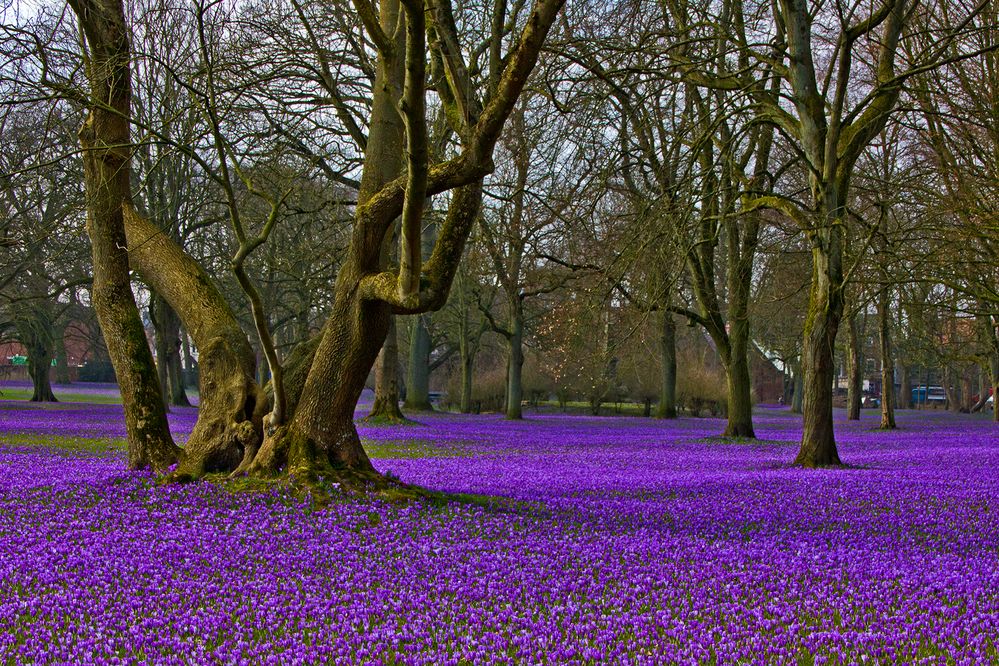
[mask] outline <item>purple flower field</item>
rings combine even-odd
[[[403,503],[345,497],[323,508],[277,488],[264,492],[236,492],[208,483],[160,487],[147,475],[126,472],[118,440],[124,433],[119,406],[88,404],[37,407],[0,401],[0,663],[380,663],[433,664],[532,663],[998,663],[999,659],[999,432],[986,418],[900,411],[900,432],[878,432],[871,412],[859,423],[838,423],[841,454],[851,469],[811,472],[792,468],[800,420],[781,409],[757,411],[758,443],[732,442],[713,438],[723,427],[719,420],[535,415],[518,424],[492,416],[420,415],[420,425],[360,429],[379,469],[432,489],[496,497],[495,502]],[[195,410],[176,410],[170,421],[179,440],[193,425]]]

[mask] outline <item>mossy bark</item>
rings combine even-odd
[[[841,464],[834,438],[833,414],[834,346],[844,307],[842,253],[842,229],[838,194],[829,191],[825,205],[829,207],[825,226],[811,236],[813,266],[811,286],[804,330],[802,361],[804,372],[803,401],[803,435],[795,463],[805,467],[835,466]]]
[[[141,216],[131,207],[125,207],[125,225],[132,264],[152,289],[166,300],[179,316],[198,350],[199,404],[198,419],[186,443],[184,459],[177,469],[177,478],[196,478],[208,472],[233,470],[245,459],[253,457],[263,436],[263,419],[269,408],[269,400],[256,381],[256,358],[247,338],[224,298],[205,270],[147,219]]]
[[[322,474],[366,473],[374,470],[361,444],[353,423],[353,413],[369,371],[375,361],[390,326],[391,312],[388,304],[359,299],[358,286],[363,274],[355,258],[342,268],[336,282],[332,309],[319,341],[293,417],[288,424],[267,437],[257,456],[246,469],[251,474],[265,476],[287,473],[304,478]]]
[[[404,51],[398,43],[392,48],[390,35],[402,38],[398,3],[391,0],[379,4],[378,26],[369,15],[366,22],[380,48],[363,174],[349,248],[334,285],[332,305],[292,420],[268,435],[247,472],[260,476],[285,472],[299,478],[310,478],[327,473],[343,478],[375,479],[377,475],[361,445],[351,417],[365,382],[388,333],[392,315],[430,311],[443,306],[472,227],[480,211],[482,195],[481,179],[492,168],[491,155],[502,126],[534,65],[546,35],[561,5],[561,0],[543,0],[533,8],[515,50],[507,62],[492,100],[462,138],[470,147],[462,155],[431,170],[431,187],[451,191],[448,213],[431,258],[421,267],[419,292],[400,288],[400,274],[383,266],[383,245],[392,225],[403,210],[408,189],[401,178],[383,186],[382,169],[401,155],[400,135],[393,128],[399,117],[397,93],[400,89],[394,56]],[[438,87],[446,104],[455,105],[448,84]],[[450,48],[453,24],[441,40],[444,48]],[[422,79],[407,75],[407,88]],[[409,30],[408,53],[415,40]],[[460,103],[467,104],[472,100],[463,96]],[[420,12],[415,5],[409,11]]]

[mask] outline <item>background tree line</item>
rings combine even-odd
[[[449,403],[459,410],[500,409],[519,419],[525,400],[584,401],[595,414],[604,402],[638,401],[647,413],[670,419],[682,410],[725,414],[727,435],[752,437],[752,368],[770,364],[784,379],[784,397],[804,418],[800,465],[838,464],[832,421],[837,377],[845,367],[849,416],[859,417],[865,376],[880,375],[882,427],[894,427],[893,407],[908,407],[914,386],[940,384],[954,409],[979,411],[999,381],[999,225],[994,207],[997,167],[996,8],[989,2],[890,0],[874,3],[640,1],[616,3],[391,1],[75,2],[5,6],[1,93],[2,329],[28,349],[38,399],[51,399],[45,369],[64,339],[60,327],[96,314],[126,398],[132,465],[164,467],[180,460],[177,476],[335,469],[371,473],[352,423],[353,408],[366,382],[376,388],[373,418],[394,420],[430,406],[431,388],[447,388]],[[197,360],[202,413],[185,450],[173,446],[161,415],[167,404],[185,404],[184,376]]]

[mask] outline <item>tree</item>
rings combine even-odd
[[[387,334],[392,314],[413,314],[442,307],[481,203],[483,178],[492,168],[491,153],[539,55],[542,45],[562,4],[561,0],[540,0],[523,20],[519,36],[505,59],[500,51],[505,20],[495,21],[484,100],[477,93],[462,51],[450,3],[382,2],[378,16],[365,0],[354,3],[379,52],[370,126],[350,248],[335,283],[331,314],[324,327],[295,413],[289,424],[268,437],[250,469],[255,473],[275,473],[285,467],[297,476],[320,472],[364,474],[373,470],[352,423],[352,414],[368,373]],[[436,38],[430,44],[431,75],[456,136],[460,138],[460,151],[448,160],[430,165],[427,147],[425,92],[428,53],[427,30]],[[420,234],[426,197],[450,191],[448,210],[428,261],[423,265]],[[400,264],[397,270],[385,267],[383,248],[396,217],[401,215]],[[393,180],[385,172],[402,149],[399,139],[404,139],[407,158],[406,174]]]
[[[94,274],[92,300],[105,337],[121,390],[128,436],[129,466],[134,469],[146,467],[162,470],[179,460],[180,450],[172,441],[152,357],[131,289],[124,218],[124,209],[131,196],[130,169],[130,61],[127,26],[120,0],[72,0],[70,5],[78,17],[89,48],[87,67],[90,86],[88,115],[80,131],[88,214],[87,227],[91,242]]]
[[[806,204],[775,194],[758,196],[756,205],[778,208],[796,222],[808,237],[812,252],[812,279],[803,340],[803,362],[805,377],[803,436],[795,464],[811,467],[841,464],[835,442],[832,413],[833,348],[843,313],[849,268],[844,262],[844,234],[849,221],[847,206],[855,164],[870,141],[880,133],[894,110],[907,78],[940,65],[950,44],[967,29],[986,2],[979,5],[940,15],[940,23],[931,24],[932,9],[922,9],[916,0],[884,0],[865,13],[860,3],[841,4],[834,9],[804,0],[781,0],[773,17],[779,40],[785,43],[778,72],[784,81],[793,110],[759,97],[760,119],[775,124],[801,157],[808,183]],[[900,62],[907,30],[917,15],[926,20],[919,32],[936,36],[935,44]],[[737,73],[714,80],[716,86],[745,86]],[[864,87],[864,95],[849,94],[856,87]]]

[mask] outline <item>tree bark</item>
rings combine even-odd
[[[898,396],[897,409],[913,409],[912,394],[911,367],[903,361],[899,366],[900,384]]]
[[[968,369],[964,368],[961,373],[960,383],[959,413],[970,413],[972,402],[972,380]]]
[[[51,307],[49,303],[43,300],[27,301],[14,312],[14,321],[17,337],[26,350],[28,374],[32,381],[33,388],[31,402],[57,402],[51,387],[51,363],[56,343],[53,333],[54,328]]]
[[[400,408],[398,341],[396,326],[396,319],[393,315],[390,321],[387,334],[376,360],[375,371],[375,395],[371,411],[365,420],[381,422],[403,422],[407,421]]]
[[[804,376],[801,361],[799,360],[792,364],[793,376],[793,388],[791,406],[791,412],[795,414],[802,414],[803,410],[804,388]]]
[[[676,358],[676,326],[672,313],[663,310],[662,315],[660,342],[660,349],[662,365],[660,396],[656,411],[656,418],[673,419],[677,418],[676,398],[677,363]]]
[[[978,398],[974,405],[970,409],[971,413],[978,413],[985,407],[989,394],[989,381],[990,373],[987,364],[982,364],[978,366]]]
[[[104,335],[121,391],[128,437],[128,464],[131,469],[150,467],[161,471],[178,460],[181,451],[172,442],[152,356],[131,289],[123,208],[130,202],[130,135],[129,121],[131,89],[128,32],[121,0],[72,0],[70,4],[79,18],[89,46],[88,77],[90,81],[90,109],[79,134],[83,155],[87,210],[87,228],[91,241],[93,264],[92,302]]]
[[[993,350],[990,360],[991,378],[993,402],[992,407],[993,421],[999,424],[999,350]]]
[[[803,432],[801,444],[795,463],[807,467],[831,466],[841,464],[834,438],[833,414],[834,346],[843,311],[842,228],[837,214],[840,213],[837,194],[829,193],[824,205],[828,207],[827,226],[813,233],[812,240],[813,269],[808,309],[804,328],[802,361],[804,372],[803,403]]]
[[[895,411],[895,375],[894,371],[895,365],[891,335],[891,322],[889,308],[889,291],[886,285],[882,285],[879,295],[878,302],[879,335],[881,362],[881,420],[880,427],[887,430],[896,428]]]
[[[198,419],[184,448],[185,456],[177,470],[177,478],[196,478],[208,472],[230,471],[255,454],[263,435],[263,417],[269,409],[269,400],[256,382],[256,357],[248,339],[222,295],[205,270],[153,224],[130,207],[125,207],[125,227],[133,265],[150,287],[167,301],[180,318],[198,350],[199,406]]]
[[[407,374],[405,407],[412,410],[423,411],[433,411],[429,396],[430,364],[430,356],[432,343],[430,333],[425,322],[426,314],[414,316],[411,329]]]
[[[729,349],[729,357],[726,365],[728,389],[728,419],[724,436],[732,437],[755,438],[752,417],[752,382],[748,358],[749,333],[749,324],[748,313],[743,312],[741,316],[730,316]]]
[[[510,299],[511,318],[510,325],[510,335],[508,339],[508,364],[506,402],[506,418],[517,420],[523,418],[522,407],[523,392],[522,373],[524,360],[523,347],[523,311],[522,302],[517,294]]]
[[[847,399],[847,420],[859,420],[862,404],[863,375],[862,370],[864,361],[861,347],[860,334],[857,313],[848,316],[847,337],[848,337],[847,354],[848,390]]]
[[[960,388],[956,382],[955,371],[950,365],[946,365],[944,370],[943,377],[944,390],[946,398],[946,404],[947,410],[957,414],[961,412]]]
[[[468,414],[472,412],[473,372],[475,354],[461,350],[461,381],[460,412],[463,414]]]
[[[308,479],[327,473],[345,480],[378,478],[359,440],[352,416],[366,379],[388,333],[392,314],[412,314],[441,308],[444,303],[482,200],[482,177],[492,169],[491,154],[504,123],[535,64],[544,39],[561,6],[561,0],[543,1],[535,5],[500,78],[496,93],[478,116],[470,97],[451,98],[451,85],[463,86],[457,50],[452,58],[444,58],[450,82],[437,88],[445,104],[455,111],[460,103],[470,121],[461,156],[431,169],[430,189],[451,190],[448,212],[430,260],[421,268],[419,293],[400,289],[400,273],[384,269],[382,248],[392,223],[404,209],[410,177],[382,185],[381,171],[388,160],[398,160],[403,150],[400,133],[389,130],[399,117],[397,91],[401,89],[393,60],[403,49],[387,36],[406,36],[407,62],[422,32],[401,30],[399,4],[390,0],[379,3],[380,17],[361,16],[379,49],[371,118],[354,226],[347,254],[334,283],[332,305],[292,421],[270,433],[247,471],[264,476],[286,470],[292,477]],[[435,14],[442,49],[451,49],[454,22]],[[407,89],[423,80],[406,74]],[[415,14],[421,11],[415,3],[406,10]],[[439,14],[448,9],[445,3],[435,9]]]
[[[177,314],[165,299],[154,293],[152,299],[151,307],[155,332],[158,362],[157,366],[161,387],[169,405],[191,407],[184,387],[181,366],[180,320]]]
[[[45,344],[35,344],[28,348],[28,356],[27,367],[33,386],[31,402],[58,402],[51,388],[51,370],[52,350]]]

